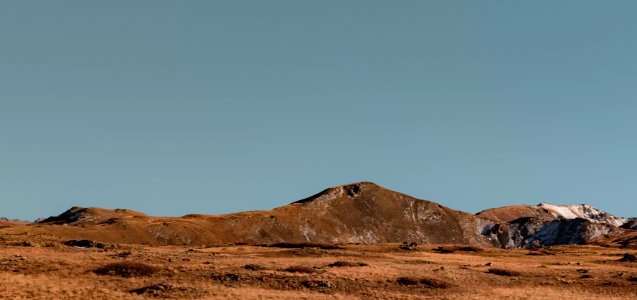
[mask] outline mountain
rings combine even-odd
[[[187,215],[179,218],[153,217],[129,210],[113,210],[74,207],[58,216],[39,221],[38,225],[50,232],[63,231],[67,235],[71,234],[75,238],[89,238],[103,241],[124,242],[139,242],[151,244],[201,244],[243,243],[309,242],[322,243],[381,243],[411,241],[434,244],[445,243],[473,244],[485,246],[492,244],[480,233],[484,220],[468,213],[454,210],[433,202],[418,199],[385,189],[368,181],[329,188],[315,195],[272,210],[242,212],[224,215]],[[126,229],[126,235],[117,233]]]
[[[209,215],[195,214],[178,217],[156,217],[130,210],[74,207],[59,215],[42,220],[30,225],[5,228],[0,232],[17,234],[27,232],[32,235],[52,235],[62,239],[87,239],[110,243],[137,243],[153,245],[217,245],[229,243],[268,244],[281,242],[298,243],[391,243],[414,242],[428,244],[465,244],[486,247],[492,246],[505,248],[578,243],[590,243],[598,240],[620,235],[632,230],[617,227],[624,220],[586,205],[572,206],[559,206],[543,203],[536,206],[521,205],[491,209],[475,214],[454,210],[434,202],[419,199],[384,188],[370,182],[361,182],[329,188],[317,194],[271,210],[261,211],[250,211],[221,215]]]
[[[628,219],[617,217],[586,204],[570,205],[556,205],[548,203],[541,203],[535,206],[523,205],[515,205],[489,209],[479,212],[476,216],[499,222],[484,232],[492,240],[496,240],[499,245],[504,248],[546,246],[562,244],[585,244],[606,238],[619,235],[625,231],[618,227],[626,223]]]

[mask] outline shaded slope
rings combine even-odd
[[[632,218],[628,220],[628,221],[621,225],[622,228],[628,229],[637,230],[637,218]]]
[[[524,217],[509,222],[496,224],[485,230],[485,235],[501,247],[506,248],[530,248],[540,246],[548,246],[566,244],[587,244],[602,239],[622,234],[626,231],[618,227],[602,223],[594,223],[582,218],[570,219],[559,219],[548,221],[530,217]]]

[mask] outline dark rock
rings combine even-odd
[[[169,285],[163,284],[153,284],[155,285],[151,285],[136,289],[130,290],[130,293],[141,294],[148,294],[153,295],[162,294],[174,288],[174,287]]]
[[[588,270],[584,269],[580,269],[576,270],[578,273],[588,273]]]
[[[261,270],[265,269],[265,268],[259,265],[255,264],[247,264],[242,267],[245,269],[254,271]]]
[[[622,258],[617,261],[624,262],[635,262],[637,261],[637,257],[634,255],[629,253],[625,253]]]
[[[133,277],[150,276],[157,272],[158,268],[146,264],[133,262],[121,262],[119,263],[112,263],[104,266],[95,270],[94,269],[94,273],[101,275],[114,275],[124,277]]]
[[[502,276],[519,276],[520,274],[519,272],[515,271],[508,270],[496,268],[492,268],[488,270],[487,273],[489,273]]]
[[[399,285],[403,285],[408,286],[416,285],[420,282],[417,279],[409,277],[401,277],[396,280],[396,281]]]
[[[402,250],[416,250],[416,247],[419,245],[415,242],[409,242],[405,241],[398,247]]]

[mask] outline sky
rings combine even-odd
[[[471,213],[503,205],[549,202],[557,204],[587,203],[620,216],[637,217],[637,28],[636,1],[242,1],[3,1],[0,5],[0,216],[29,220],[56,215],[73,206],[135,209],[153,215],[178,216],[190,213],[214,214],[279,207],[332,186],[370,180],[384,187]]]

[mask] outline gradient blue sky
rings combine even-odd
[[[468,212],[516,203],[534,204],[544,201],[561,204],[588,203],[620,216],[637,216],[637,56],[637,1],[159,1],[2,1],[0,10],[0,216],[29,219],[57,214],[74,205],[133,209],[156,215],[210,214],[272,208],[303,198],[330,186],[359,181],[372,181],[386,187]]]

